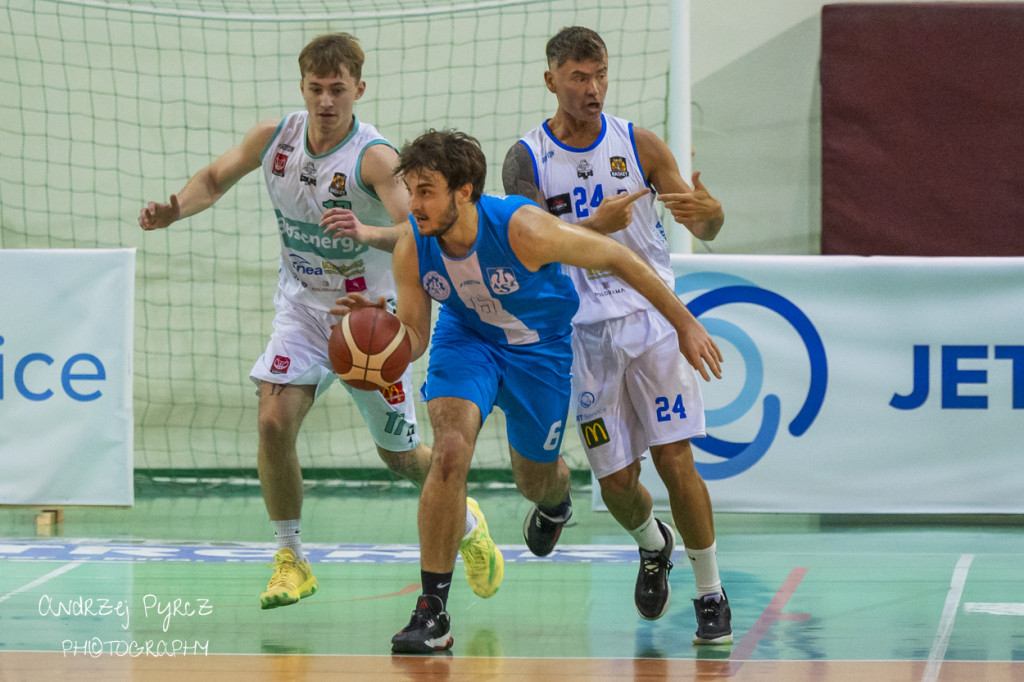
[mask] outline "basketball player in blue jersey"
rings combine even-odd
[[[694,464],[690,438],[705,436],[704,409],[696,372],[709,378],[695,358],[678,354],[676,332],[658,312],[650,311],[645,298],[615,273],[603,268],[568,268],[580,295],[580,309],[574,320],[573,396],[578,431],[608,510],[639,544],[640,567],[633,597],[640,616],[652,620],[664,616],[669,604],[674,532],[653,515],[651,494],[639,481],[641,459],[648,447],[657,472],[667,488],[673,518],[680,532],[697,581],[695,644],[726,644],[732,642],[731,611],[719,575],[711,502],[705,485]],[[676,221],[687,226],[700,240],[714,239],[725,220],[721,205],[708,193],[695,172],[692,189],[681,176],[677,164],[666,144],[651,132],[602,111],[608,86],[608,53],[598,33],[580,26],[563,29],[547,43],[545,83],[559,103],[553,117],[529,132],[508,151],[502,172],[505,191],[531,198],[563,220],[603,233],[628,247],[657,271],[669,287],[673,283],[667,240],[656,210],[654,189]],[[568,520],[541,508],[540,520],[550,526]],[[630,200],[639,191],[645,196]]]
[[[302,550],[300,531],[303,483],[296,447],[299,429],[314,401],[335,379],[327,354],[328,339],[336,317],[329,312],[337,298],[353,291],[395,302],[390,253],[399,235],[393,224],[404,220],[409,210],[409,192],[394,173],[399,154],[372,126],[354,117],[354,105],[367,88],[360,75],[365,56],[355,37],[342,33],[321,36],[308,43],[299,56],[301,92],[307,109],[255,124],[239,144],[196,173],[168,203],[151,202],[140,213],[139,224],[145,230],[158,229],[209,208],[243,176],[261,167],[274,208],[281,241],[279,281],[275,299],[274,333],[250,374],[258,393],[258,469],[263,495],[278,543],[273,575],[259,602],[266,609],[292,604],[316,592],[318,583]],[[389,468],[421,487],[429,466],[430,452],[417,435],[411,369],[393,386],[381,391],[361,391],[344,384],[373,436],[380,457]],[[471,589],[482,598],[492,596],[501,584],[503,559],[487,532],[486,521],[473,499],[466,502],[461,549]]]
[[[560,264],[615,273],[664,315],[678,335],[678,349],[720,377],[721,351],[657,273],[632,251],[604,235],[563,222],[523,197],[498,197],[482,195],[487,163],[476,139],[455,131],[429,131],[402,149],[398,169],[411,193],[410,229],[402,232],[393,253],[399,316],[409,332],[414,360],[425,352],[430,336],[432,300],[441,304],[432,340],[424,393],[434,434],[433,455],[421,493],[418,516],[422,591],[408,625],[392,638],[393,653],[428,653],[453,646],[446,603],[462,527],[462,511],[466,498],[466,479],[479,430],[494,406],[505,412],[512,471],[519,491],[541,509],[558,507],[568,499],[569,471],[559,452],[568,409],[572,319],[579,305],[576,290]],[[360,295],[350,295],[337,302],[348,309],[368,304]]]

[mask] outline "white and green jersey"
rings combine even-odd
[[[290,113],[282,121],[261,156],[265,179],[275,211],[281,242],[280,293],[289,301],[325,311],[335,306],[335,300],[355,291],[372,301],[381,296],[395,298],[395,285],[391,269],[391,254],[356,242],[350,238],[336,238],[325,233],[319,223],[324,212],[333,206],[351,209],[364,225],[391,226],[392,221],[379,197],[361,182],[361,163],[366,149],[375,144],[389,144],[372,125],[353,119],[353,131],[337,146],[324,154],[312,155],[306,147],[307,111]]]
[[[553,136],[546,122],[527,133],[520,141],[531,153],[536,184],[543,198],[542,204],[551,213],[568,222],[576,223],[590,216],[603,199],[621,193],[631,193],[649,187],[637,155],[632,122],[609,115],[602,115],[602,131],[593,144],[585,148],[570,147]],[[638,310],[648,310],[651,304],[630,286],[608,272],[563,266],[573,279],[580,297],[580,308],[573,320],[575,324],[586,324],[624,317]],[[674,277],[670,266],[667,240],[652,194],[634,201],[633,218],[628,228],[607,235],[631,249],[650,264],[671,289]]]

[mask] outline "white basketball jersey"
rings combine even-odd
[[[306,146],[307,111],[299,111],[285,116],[262,154],[262,164],[266,183],[275,210],[281,241],[280,293],[292,302],[325,311],[335,307],[335,300],[355,291],[372,301],[381,296],[395,298],[395,285],[391,269],[391,254],[356,242],[350,238],[336,238],[325,233],[319,223],[324,211],[334,206],[351,209],[364,225],[392,226],[392,220],[377,195],[361,183],[361,162],[366,149],[375,144],[389,144],[373,126],[353,118],[353,130],[338,146],[319,156],[311,155]]]
[[[551,133],[546,122],[529,132],[520,140],[531,153],[537,185],[549,211],[566,222],[576,223],[590,216],[603,199],[619,193],[632,193],[648,186],[638,158],[631,122],[609,115],[602,115],[602,133],[587,149],[570,147],[557,140]],[[622,317],[636,310],[650,310],[650,303],[631,287],[606,271],[596,271],[566,266],[565,270],[573,279],[580,297],[580,308],[573,321],[578,325]],[[667,239],[659,218],[653,193],[634,201],[632,222],[626,229],[607,235],[631,249],[652,265],[671,288],[674,278],[670,264]]]

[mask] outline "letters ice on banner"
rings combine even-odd
[[[0,343],[0,463],[5,473],[0,479],[0,504],[41,505],[99,505],[130,506],[133,502],[133,434],[132,381],[135,249],[92,250],[88,249],[26,250],[0,250]]]

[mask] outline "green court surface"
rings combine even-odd
[[[683,554],[677,549],[671,608],[663,619],[650,623],[638,617],[631,597],[637,571],[636,548],[608,514],[589,510],[589,491],[576,491],[576,512],[552,558],[533,558],[523,544],[521,523],[530,505],[508,487],[478,484],[471,488],[506,559],[504,583],[495,597],[484,601],[471,594],[458,564],[449,604],[455,656],[502,657],[724,659],[747,661],[922,661],[936,678],[943,661],[1024,661],[1024,534],[1019,517],[856,517],[716,514],[720,566],[733,611],[734,644],[730,647],[694,647],[693,577]],[[302,534],[320,582],[320,592],[294,606],[261,612],[257,600],[271,573],[272,536],[258,488],[232,493],[200,487],[190,495],[153,488],[140,493],[132,509],[70,508],[53,532],[36,527],[37,509],[0,509],[0,652],[45,651],[74,655],[157,653],[242,654],[388,655],[391,635],[408,622],[419,583],[414,490],[398,485],[353,487],[320,485],[307,490]]]

